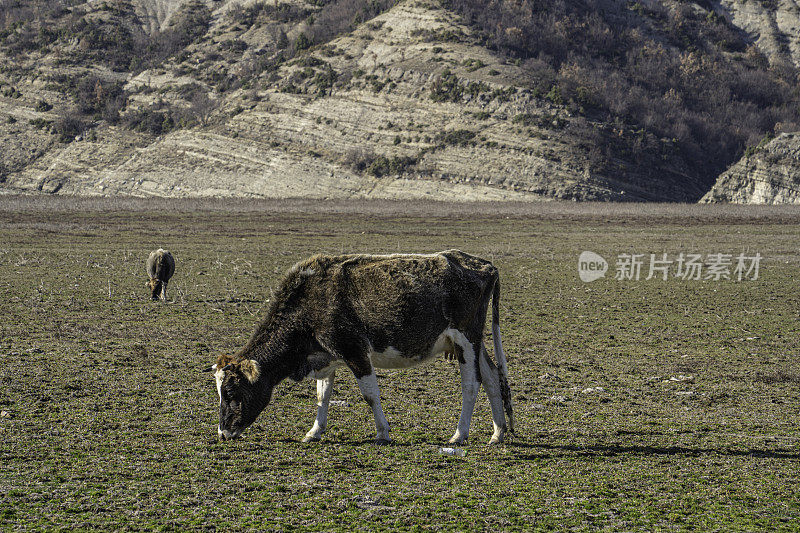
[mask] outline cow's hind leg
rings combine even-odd
[[[389,444],[391,441],[389,434],[390,428],[387,420],[382,410],[380,399],[380,393],[376,375],[372,368],[371,373],[360,378],[357,378],[358,385],[365,400],[372,410],[374,416],[377,433],[375,442],[379,445]]]
[[[454,340],[461,349],[462,356],[459,360],[462,394],[462,407],[457,428],[455,433],[449,441],[452,444],[462,444],[467,441],[468,436],[475,404],[480,385],[477,374],[477,363],[475,350],[473,344],[468,341],[465,336],[461,335]]]
[[[326,430],[327,426],[327,418],[328,412],[335,374],[335,372],[331,372],[327,378],[317,379],[317,412],[314,424],[304,437],[303,442],[319,441]]]
[[[495,444],[503,442],[507,429],[500,384],[497,366],[494,363],[489,357],[488,352],[481,342],[481,355],[479,361],[479,365],[481,376],[481,380],[489,398],[492,414],[494,432],[488,444]]]

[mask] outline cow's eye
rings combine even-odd
[[[223,401],[233,404],[235,403],[238,404],[240,400],[239,395],[234,391],[230,390],[230,388],[223,388],[222,393]]]

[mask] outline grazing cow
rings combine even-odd
[[[153,300],[161,299],[166,301],[166,293],[168,282],[174,273],[175,267],[175,262],[173,257],[169,251],[160,248],[150,253],[147,262],[147,270],[149,277],[147,284],[151,292],[151,296]]]
[[[466,442],[478,390],[482,382],[490,400],[494,429],[490,444],[502,442],[507,431],[513,434],[513,412],[499,328],[499,279],[497,269],[489,262],[456,250],[427,255],[317,255],[293,265],[282,281],[266,315],[246,345],[233,357],[223,354],[208,370],[214,370],[220,403],[219,437],[223,440],[237,438],[269,403],[274,387],[287,377],[298,381],[307,376],[317,379],[317,416],[303,442],[319,440],[326,429],[328,408],[336,369],[345,366],[354,373],[363,396],[373,411],[377,432],[376,444],[389,443],[389,426],[383,412],[374,368],[402,368],[414,366],[443,354],[459,361],[462,392],[462,408],[457,429],[449,443]],[[492,333],[497,365],[492,361],[483,343],[483,333],[490,297],[493,301]]]

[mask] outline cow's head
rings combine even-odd
[[[150,278],[146,285],[150,290],[152,299],[155,300],[159,299],[160,294],[162,289],[162,281],[156,278]]]
[[[220,440],[229,440],[237,438],[253,422],[268,403],[272,392],[272,387],[267,378],[262,375],[260,365],[257,361],[250,359],[235,359],[228,355],[220,355],[211,369],[214,373],[220,404],[218,433]]]

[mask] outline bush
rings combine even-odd
[[[39,129],[49,129],[52,123],[52,122],[42,118],[37,118],[29,121],[31,125]]]
[[[521,125],[526,126],[530,126],[537,123],[537,117],[529,113],[523,113],[513,116],[512,123]]]
[[[317,72],[314,77],[313,82],[317,87],[319,93],[323,93],[327,90],[333,87],[338,78],[338,74],[331,66],[326,64],[326,68],[321,72]]]
[[[464,88],[461,84],[458,77],[453,74],[449,69],[445,69],[434,81],[431,86],[431,94],[430,98],[435,102],[460,102],[464,93]]]
[[[561,94],[561,89],[557,86],[553,86],[549,92],[544,97],[549,100],[553,103],[557,105],[561,105],[564,101]]]
[[[774,137],[770,134],[766,134],[760,141],[757,145],[753,146],[748,146],[744,153],[744,158],[749,158],[756,154],[768,144]]]
[[[313,12],[311,10],[299,7],[288,3],[256,2],[245,8],[238,4],[228,12],[228,18],[233,22],[237,22],[247,28],[261,26],[268,21],[275,20],[282,23],[295,22],[305,19]]]
[[[397,0],[335,0],[324,3],[322,8],[315,16],[309,30],[309,36],[314,45],[327,42],[336,36],[344,32],[353,30],[356,26],[373,18],[386,10],[395,4]]]
[[[72,115],[61,115],[53,122],[51,131],[58,136],[59,143],[71,143],[78,136],[84,132],[88,128],[88,124],[82,120],[80,116]]]
[[[219,48],[222,50],[228,51],[236,53],[240,53],[247,50],[248,46],[246,42],[238,39],[233,40],[229,39],[219,43]]]
[[[294,46],[295,50],[299,51],[308,49],[312,46],[312,42],[305,33],[301,33],[295,41]]]
[[[391,158],[383,156],[377,156],[367,169],[367,173],[376,177],[381,177],[391,175],[398,175],[406,171],[411,167],[416,164],[417,160],[415,158],[406,156],[400,157],[395,156]]]
[[[436,141],[441,144],[448,145],[459,145],[464,146],[470,144],[476,135],[476,132],[464,129],[460,129],[447,132],[442,132],[436,136]]]
[[[197,124],[197,121],[184,110],[163,105],[156,108],[137,111],[129,114],[125,117],[124,125],[132,130],[155,135],[165,134],[180,127],[186,127]]]
[[[375,161],[376,157],[374,153],[370,150],[362,148],[351,148],[343,155],[341,162],[346,166],[358,172],[363,172]]]

